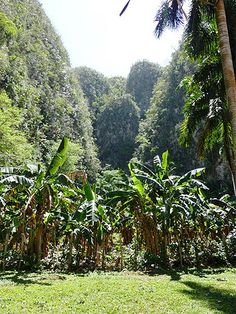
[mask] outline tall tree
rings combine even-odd
[[[232,133],[232,141],[233,161],[231,165],[231,171],[234,178],[234,182],[236,182],[236,108],[236,90],[235,73],[233,65],[233,60],[232,56],[226,15],[225,4],[229,0],[215,0],[209,1],[191,0],[191,8],[188,20],[188,29],[193,36],[195,31],[196,32],[202,19],[215,19],[217,26],[220,52],[226,93],[229,111],[229,117]],[[158,37],[162,34],[163,30],[167,27],[177,28],[179,25],[183,24],[185,14],[183,10],[183,6],[184,0],[174,0],[170,1],[164,1],[156,16],[157,25],[155,31]],[[231,2],[234,3],[234,0]],[[230,12],[228,12],[229,16]],[[193,45],[194,41],[192,41]]]
[[[224,160],[225,158],[230,166],[233,161],[232,156],[231,136],[228,107],[227,104],[221,63],[220,58],[216,23],[211,20],[202,19],[201,23],[198,24],[198,32],[193,35],[189,35],[185,36],[186,42],[185,48],[189,57],[196,64],[194,74],[190,76],[185,77],[181,84],[186,88],[186,99],[184,109],[184,120],[181,127],[181,143],[187,146],[193,142],[193,137],[196,141],[198,154],[199,158],[205,158],[209,152],[214,152],[215,157],[219,156],[217,164],[220,165],[222,170],[226,164]],[[226,170],[220,172],[226,174]]]

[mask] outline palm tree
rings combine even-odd
[[[190,45],[196,52],[196,44],[199,31],[199,26],[202,19],[209,20],[215,19],[217,26],[220,52],[225,89],[229,113],[229,119],[232,132],[232,141],[233,161],[231,156],[229,164],[235,183],[236,181],[236,103],[236,87],[235,74],[231,50],[230,41],[226,16],[225,4],[226,0],[211,0],[213,1],[192,0],[191,3],[192,7],[188,19],[188,24],[187,31],[190,38]],[[179,25],[183,24],[184,18],[184,12],[182,7],[184,0],[172,0],[170,1],[165,1],[157,13],[155,19],[157,23],[155,32],[158,37],[162,34],[163,30],[167,27],[177,28]],[[206,42],[211,38],[204,38],[205,33],[204,32],[203,37]]]
[[[236,182],[236,165],[235,161],[236,151],[236,87],[235,74],[234,70],[232,57],[230,44],[227,26],[226,14],[223,0],[219,0],[216,4],[216,19],[218,27],[220,46],[220,50],[223,72],[224,76],[226,93],[228,101],[229,106],[230,120],[232,131],[233,148],[234,156],[234,160],[232,163],[231,168],[234,178],[234,182]],[[236,195],[236,189],[235,192]]]

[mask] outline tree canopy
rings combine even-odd
[[[140,109],[140,114],[142,118],[150,105],[150,100],[154,87],[161,75],[161,67],[158,65],[146,60],[136,62],[131,68],[127,80],[126,88],[128,93],[130,93],[134,98],[136,102]]]
[[[115,168],[127,168],[127,162],[131,159],[135,145],[135,137],[138,131],[139,117],[139,110],[137,106],[130,95],[109,97],[102,108],[97,120],[97,126],[96,135],[99,148],[100,156],[103,165],[108,164]]]

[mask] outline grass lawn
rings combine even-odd
[[[200,271],[191,270],[186,274],[175,272],[152,276],[139,273],[91,273],[87,275],[69,275],[65,274],[44,272],[40,273],[26,273],[12,272],[0,273],[0,313],[88,313],[163,313],[167,314],[172,313],[195,313],[199,314],[214,313],[236,314],[236,269],[226,270],[209,270]]]

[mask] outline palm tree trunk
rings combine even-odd
[[[224,123],[224,145],[226,157],[229,167],[230,172],[231,172],[234,195],[236,195],[236,179],[234,176],[234,175],[236,172],[236,165],[234,162],[234,153],[232,150],[231,144],[230,141],[230,136],[228,133],[228,126],[227,124],[228,122],[224,120],[223,125]]]
[[[236,84],[232,56],[228,31],[226,13],[225,11],[224,0],[218,0],[216,3],[216,18],[219,38],[221,59],[222,65],[225,84],[225,88],[228,102],[229,106],[230,117],[230,121],[232,129],[233,147],[233,154],[234,152],[233,161],[234,165],[231,169],[234,180],[236,183],[236,160],[235,162],[236,154]]]

